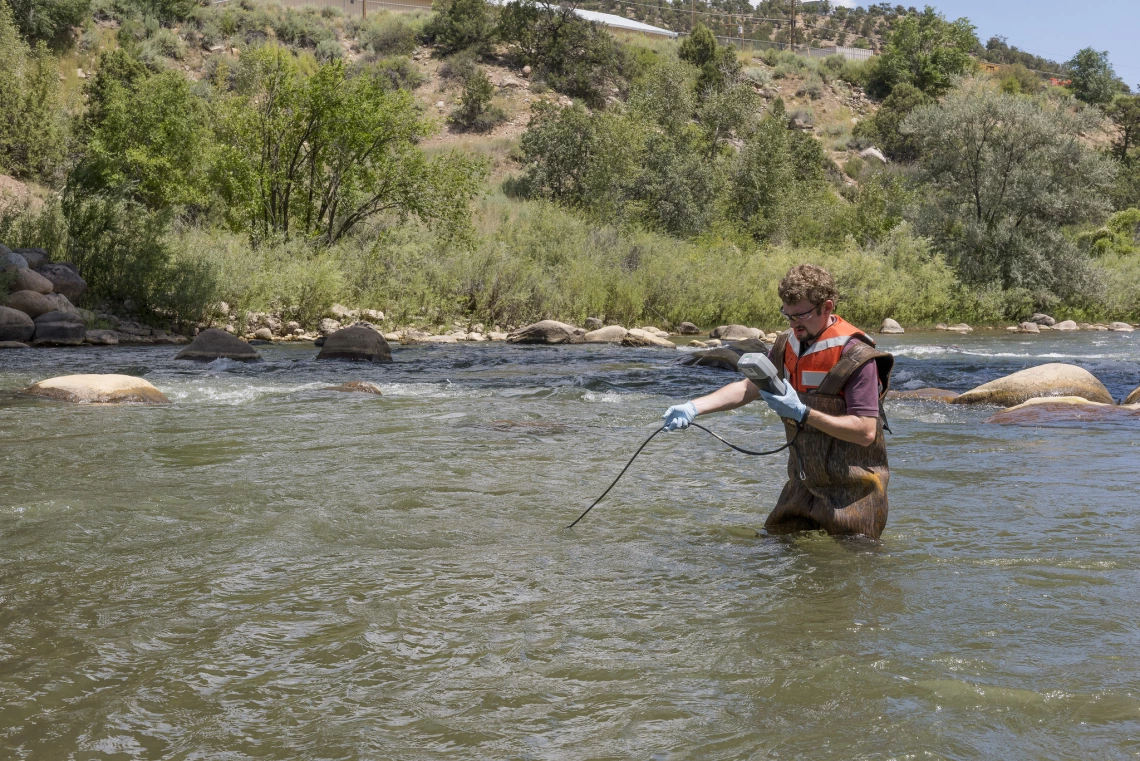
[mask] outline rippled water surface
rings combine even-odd
[[[669,404],[707,392],[734,377],[722,371],[679,367],[677,353],[604,347],[396,346],[390,366],[314,363],[312,346],[261,347],[267,361],[259,365],[175,363],[173,346],[0,352],[0,757],[23,759],[672,759],[1133,758],[1140,754],[1140,423],[1010,428],[982,423],[992,411],[921,402],[891,402],[891,517],[881,543],[838,541],[816,533],[776,539],[756,534],[783,481],[784,458],[747,459],[696,430],[657,437],[608,499],[571,532],[563,529],[611,480]],[[1140,380],[1140,334],[990,335],[906,335],[881,342],[899,355],[896,386],[961,389],[1045,361],[1075,362],[1093,371],[1119,399]],[[165,408],[71,406],[22,398],[13,392],[35,380],[80,371],[144,375],[174,401]],[[705,422],[735,443],[761,448],[779,443],[778,420],[758,404]],[[327,385],[357,379],[377,382],[383,397],[326,392]]]

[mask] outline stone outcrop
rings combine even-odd
[[[261,357],[253,347],[240,339],[222,330],[214,328],[209,328],[199,333],[192,342],[176,355],[175,360],[186,360],[210,362],[221,358],[239,361],[260,361]]]
[[[634,328],[628,331],[622,342],[623,345],[633,347],[654,347],[675,349],[676,347],[671,341],[647,330]]]
[[[53,286],[52,282],[38,273],[31,269],[18,269],[8,289],[12,292],[24,290],[33,291],[42,294],[49,294],[53,292]]]
[[[682,335],[688,336],[693,335],[701,335],[703,331],[699,327],[688,321],[680,323],[678,327],[678,332]]]
[[[681,361],[683,365],[712,367],[736,372],[738,359],[745,353],[768,353],[768,347],[764,342],[758,339],[748,339],[727,345],[691,353]]]
[[[553,320],[545,320],[520,328],[510,333],[507,339],[509,343],[540,344],[551,344],[582,343],[585,339],[585,332],[580,328]]]
[[[891,390],[887,392],[886,400],[917,400],[936,401],[950,403],[960,395],[956,392],[935,388],[921,388],[923,389],[901,390]]]
[[[625,328],[619,325],[611,325],[586,333],[583,340],[587,343],[621,343],[626,337],[629,331]]]
[[[83,343],[86,332],[86,328],[83,322],[78,316],[58,311],[52,311],[34,318],[35,330],[33,337],[33,344],[49,346],[76,346]]]
[[[1090,401],[1082,397],[1072,396],[1063,397],[1033,398],[1013,407],[1000,411],[989,418],[984,422],[993,424],[1024,425],[1113,422],[1140,419],[1140,404],[1116,405]]]
[[[1112,404],[1114,400],[1101,382],[1086,370],[1078,366],[1061,363],[1051,363],[1016,372],[1010,375],[981,385],[958,396],[953,403],[958,404],[971,404],[980,403],[1011,407],[1018,405],[1032,398],[1074,396],[1081,397],[1090,401]]]
[[[375,384],[364,381],[350,381],[340,385],[326,388],[325,390],[352,393],[361,393],[374,395],[378,396],[382,395],[381,389]]]
[[[719,326],[710,332],[709,337],[726,341],[741,341],[751,339],[763,339],[763,332],[758,329],[740,325],[733,324],[727,325]]]
[[[335,359],[356,361],[385,362],[392,360],[390,347],[382,334],[369,327],[354,325],[337,331],[327,336],[316,359],[321,360],[331,360]]]
[[[81,404],[110,404],[123,403],[146,404],[169,404],[169,398],[147,381],[133,376],[110,374],[89,374],[64,376],[45,380],[23,389],[22,393],[39,397]]]
[[[54,292],[63,294],[73,304],[78,304],[87,290],[87,284],[72,265],[57,263],[49,263],[40,266],[39,273],[52,282]]]
[[[891,318],[885,318],[883,321],[879,332],[882,334],[902,334],[905,332],[901,325],[898,322]]]
[[[30,340],[34,332],[35,326],[32,317],[22,311],[0,305],[0,341],[11,341],[22,342]]]
[[[33,319],[47,313],[55,310],[54,303],[43,294],[28,290],[21,290],[10,293],[4,305],[24,313]]]

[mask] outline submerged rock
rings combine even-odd
[[[922,388],[924,389],[902,390],[889,390],[885,398],[889,400],[921,400],[936,401],[950,403],[960,395],[956,392],[937,388]]]
[[[879,332],[882,334],[902,334],[906,332],[899,323],[893,319],[889,318],[885,318],[883,321]]]
[[[768,346],[760,339],[747,339],[745,340],[703,351],[693,352],[682,360],[682,364],[690,366],[704,366],[718,368],[736,372],[738,359],[745,353],[768,353]]]
[[[580,328],[553,320],[545,320],[520,328],[510,333],[506,341],[512,343],[564,344],[567,343],[582,343],[585,339],[585,331]]]
[[[33,335],[33,343],[37,345],[60,346],[73,346],[82,344],[86,333],[86,326],[78,316],[59,311],[52,311],[35,318],[35,331]]]
[[[261,357],[252,346],[238,338],[222,330],[214,328],[209,328],[199,333],[192,342],[176,355],[175,359],[210,362],[222,358],[245,362],[260,361]]]
[[[621,325],[611,325],[586,333],[583,340],[587,343],[621,343],[626,337],[629,331]]]
[[[88,374],[57,377],[37,383],[23,390],[24,394],[74,403],[99,404],[131,403],[142,404],[169,404],[169,399],[151,384],[143,379],[131,376],[111,374]]]
[[[316,360],[331,360],[336,359],[356,361],[385,362],[392,360],[391,350],[383,335],[370,327],[352,326],[337,331],[326,337]]]
[[[32,317],[22,311],[4,306],[0,306],[0,341],[10,341],[21,342],[30,340],[34,332],[35,326]]]
[[[325,389],[331,391],[369,394],[378,396],[382,395],[381,389],[375,384],[364,381],[350,381],[343,384]]]
[[[676,347],[672,342],[661,336],[642,329],[635,329],[628,330],[626,335],[622,340],[622,345],[633,347],[655,347],[676,349]]]
[[[1077,396],[1096,402],[1112,404],[1114,400],[1100,381],[1086,370],[1078,366],[1061,363],[1049,363],[1044,365],[1026,369],[984,384],[962,394],[954,400],[954,404],[970,404],[981,403],[1012,407],[1036,397],[1056,397]]]
[[[1013,407],[1001,411],[986,419],[986,423],[1014,425],[1026,425],[1050,423],[1079,422],[1084,423],[1123,421],[1140,418],[1140,404],[1117,405],[1091,401],[1082,397],[1074,396],[1033,398]]]

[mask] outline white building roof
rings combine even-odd
[[[576,9],[575,14],[589,21],[600,23],[609,27],[653,34],[657,34],[674,38],[678,36],[676,32],[612,14],[586,10]]]

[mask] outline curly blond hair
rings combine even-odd
[[[795,304],[802,301],[808,301],[818,307],[830,299],[834,303],[838,301],[838,292],[834,278],[824,268],[810,264],[801,264],[792,267],[778,285],[778,295],[784,304]]]

